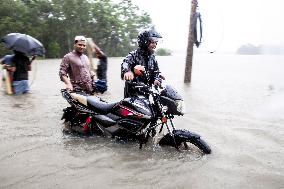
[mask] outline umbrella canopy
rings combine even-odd
[[[41,42],[31,36],[26,34],[16,33],[11,33],[9,34],[8,34],[1,39],[1,43],[2,41],[8,49],[15,50],[24,53],[28,55],[36,55],[43,56],[45,52],[45,50]]]
[[[12,59],[14,55],[5,55],[3,58],[2,63],[6,64],[7,65],[11,65],[12,63]]]

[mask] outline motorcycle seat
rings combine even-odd
[[[99,98],[95,98],[89,97],[87,99],[88,108],[89,106],[92,110],[101,114],[106,114],[110,112],[117,103],[110,103],[103,101],[97,99]]]

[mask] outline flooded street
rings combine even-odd
[[[58,71],[61,59],[47,60],[36,60],[31,73],[31,94],[19,96],[6,96],[1,86],[0,93],[0,188],[27,189],[44,188],[121,188],[126,189],[139,188],[217,189],[221,188],[232,189],[284,189],[284,73],[284,56],[242,56],[230,55],[196,54],[193,61],[192,83],[188,85],[183,84],[185,56],[157,57],[161,71],[166,77],[166,82],[174,86],[184,97],[187,113],[184,117],[177,117],[175,121],[176,127],[190,130],[199,134],[212,147],[212,154],[205,156],[193,150],[179,152],[172,148],[155,148],[148,146],[140,150],[137,143],[125,143],[101,137],[80,138],[62,133],[63,123],[61,119],[62,111],[68,104],[61,96],[60,89],[64,87],[63,83],[59,80]],[[120,64],[123,58],[110,58],[108,74],[109,90],[102,98],[112,102],[121,100],[123,96],[123,83],[120,79]]]

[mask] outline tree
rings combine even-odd
[[[47,48],[48,56],[51,58],[59,58],[60,56],[60,45],[56,42],[53,42],[49,43],[49,44]]]
[[[96,43],[104,50],[108,56],[124,56],[136,47],[136,38],[140,29],[151,26],[151,20],[149,15],[142,11],[129,0],[122,1],[114,5],[110,0],[22,0],[1,0],[0,13],[0,37],[13,32],[26,33],[40,40],[46,49],[46,58],[61,57],[73,48],[73,38],[77,35],[84,35],[93,38]],[[8,50],[1,46],[0,49],[0,54],[6,54]]]

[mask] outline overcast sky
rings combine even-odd
[[[256,45],[265,43],[284,44],[284,26],[283,22],[284,16],[283,10],[284,4],[284,0],[213,0],[198,0],[199,5],[198,9],[202,17],[203,23],[203,33],[204,39],[200,50],[222,52],[234,52],[241,45],[249,43]],[[184,52],[186,51],[189,20],[191,5],[191,0],[133,0],[133,3],[139,6],[139,8],[149,13],[152,19],[153,23],[163,36],[163,43],[158,46],[174,50],[174,52]]]

